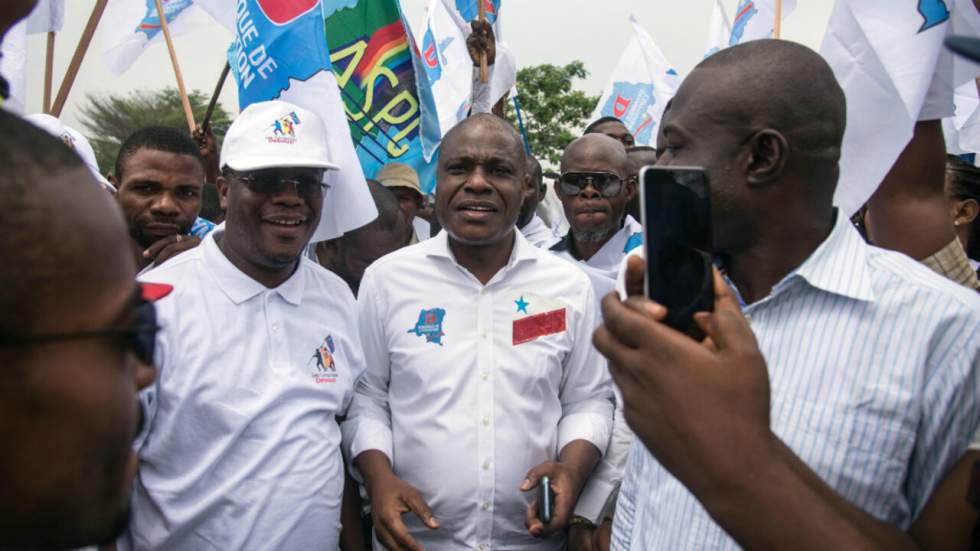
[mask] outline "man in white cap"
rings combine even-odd
[[[43,129],[60,140],[77,154],[84,162],[98,182],[108,191],[114,193],[115,189],[100,171],[94,150],[86,137],[76,130],[62,123],[60,119],[47,114],[40,114],[25,115],[25,120]]]
[[[133,513],[129,532],[120,541],[120,549],[338,549],[344,476],[340,430],[334,418],[344,415],[363,364],[354,298],[343,281],[303,256],[309,241],[323,223],[327,171],[336,169],[327,147],[327,128],[313,113],[282,101],[267,101],[248,106],[228,130],[221,153],[222,174],[217,183],[227,221],[206,237],[202,244],[141,277],[145,280],[173,285],[174,293],[159,302],[158,381],[140,396],[146,412],[143,434],[137,443],[140,465],[133,497]]]

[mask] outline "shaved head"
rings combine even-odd
[[[621,142],[604,134],[590,133],[575,140],[566,148],[561,161],[561,169],[564,173],[571,160],[583,157],[591,158],[602,157],[606,165],[606,169],[616,173],[622,178],[627,178],[630,174],[630,161],[625,148]]]
[[[443,139],[443,143],[449,143],[463,136],[465,130],[472,129],[499,130],[506,134],[513,142],[513,150],[515,157],[522,165],[526,165],[527,161],[527,156],[522,139],[518,133],[510,123],[503,119],[492,114],[486,113],[471,116],[465,119],[452,128]]]

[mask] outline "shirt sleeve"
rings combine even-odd
[[[611,440],[607,451],[593,472],[583,489],[576,504],[574,514],[585,518],[596,524],[600,522],[613,494],[617,491],[623,477],[630,448],[635,438],[634,434],[628,426],[623,415],[621,394],[613,384],[616,399]]]
[[[562,408],[562,416],[558,425],[558,450],[575,440],[586,440],[594,444],[601,454],[605,454],[612,433],[614,402],[611,381],[605,361],[592,344],[592,334],[599,321],[597,304],[591,284],[586,284],[586,291],[580,299],[581,313],[574,317],[573,348],[566,361],[563,380],[559,395]]]
[[[480,67],[473,67],[472,76],[472,80],[471,115],[491,112],[493,107],[493,100],[491,96],[491,85],[493,73],[493,65],[488,66],[488,75],[487,84],[480,81]]]
[[[961,317],[956,323],[948,323],[940,330],[941,337],[934,339],[927,362],[927,373],[916,443],[911,460],[905,490],[912,518],[917,517],[934,490],[952,465],[961,457],[976,433],[980,419],[980,325],[977,315],[971,313],[966,324]]]
[[[384,307],[382,295],[376,288],[373,270],[368,269],[359,290],[359,297],[357,302],[359,335],[364,355],[365,368],[363,374],[356,383],[354,394],[348,413],[347,419],[341,426],[345,451],[352,466],[351,472],[359,478],[360,474],[353,466],[353,461],[363,452],[369,450],[381,450],[391,461],[393,441],[390,410],[388,400],[388,387],[390,379],[390,360],[384,328]]]

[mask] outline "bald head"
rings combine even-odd
[[[452,143],[459,139],[466,140],[477,139],[485,131],[502,132],[513,144],[513,150],[515,161],[519,161],[522,166],[526,165],[526,153],[522,139],[518,133],[509,122],[488,112],[471,116],[465,119],[452,128],[443,139],[443,143]]]
[[[603,169],[613,172],[625,179],[630,175],[630,162],[625,148],[621,142],[604,134],[589,133],[573,141],[564,151],[561,162],[561,171],[564,172],[572,169],[573,165],[577,166],[585,159],[592,160],[592,164],[599,163],[604,165]]]
[[[785,136],[792,152],[805,158],[811,170],[817,162],[825,169],[836,166],[839,161],[846,118],[845,96],[830,67],[818,53],[797,43],[779,40],[756,40],[725,49],[703,60],[692,72],[709,74],[714,85],[702,90],[710,95],[702,101],[713,103],[714,113],[746,128],[773,128]],[[815,176],[827,178],[826,170],[819,170]],[[832,170],[834,182],[836,182],[836,170]]]

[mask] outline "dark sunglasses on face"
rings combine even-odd
[[[559,189],[563,195],[574,196],[580,194],[589,184],[604,197],[609,198],[617,196],[623,188],[623,179],[616,174],[609,172],[566,172],[561,175],[558,184]]]
[[[159,329],[156,320],[156,310],[154,304],[139,296],[136,300],[137,310],[137,319],[132,326],[124,328],[110,328],[99,330],[64,333],[38,334],[23,334],[0,333],[0,347],[25,347],[38,346],[55,342],[84,339],[113,338],[123,339],[127,349],[132,352],[139,361],[148,365],[154,365],[154,359],[156,336]]]
[[[232,175],[254,193],[266,195],[280,194],[287,185],[293,185],[298,196],[306,198],[323,197],[330,186],[323,181],[323,173],[319,171],[315,173],[301,173],[287,176],[275,170],[262,170],[244,173],[236,172]]]

